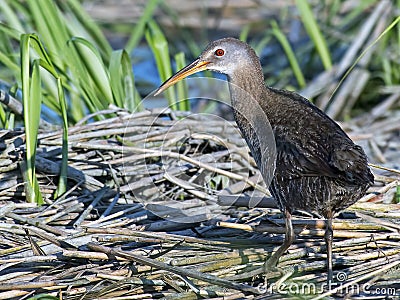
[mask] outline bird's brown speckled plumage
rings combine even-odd
[[[215,44],[229,43],[234,44],[248,52],[252,59],[235,73],[227,74],[230,82],[251,94],[258,103],[267,116],[274,133],[277,151],[276,170],[270,186],[271,192],[282,210],[288,209],[290,213],[297,209],[318,213],[327,218],[355,203],[373,182],[373,176],[368,167],[366,155],[360,146],[354,144],[344,131],[330,118],[314,105],[298,94],[265,86],[260,63],[254,51],[247,45],[235,39],[228,38],[211,43],[209,49],[215,48]],[[257,152],[257,145],[252,145],[256,139],[250,137],[254,134],[245,116],[252,113],[253,107],[248,105],[247,99],[240,99],[240,92],[231,91],[235,119],[252,151],[258,167],[265,162],[259,160],[260,156]]]
[[[259,103],[270,121],[276,141],[277,155],[275,175],[270,186],[271,192],[279,204],[281,209],[287,208],[290,213],[297,209],[314,212],[328,218],[356,202],[373,182],[373,176],[368,167],[366,155],[360,146],[356,145],[337,124],[307,100],[297,94],[270,88],[266,88],[266,96]]]
[[[316,213],[328,219],[325,239],[327,244],[328,258],[328,282],[332,279],[331,245],[332,241],[332,216],[356,202],[366,191],[373,182],[373,176],[368,167],[366,155],[360,146],[356,145],[334,121],[306,99],[295,93],[272,88],[265,85],[260,61],[252,48],[238,39],[226,38],[211,43],[189,69],[194,71],[181,77],[178,72],[161,87],[160,91],[177,81],[195,72],[198,64],[202,70],[206,69],[226,74],[230,83],[230,90],[235,119],[244,137],[261,172],[266,173],[266,162],[261,153],[259,138],[252,127],[247,118],[254,113],[254,109],[261,109],[267,117],[271,125],[275,140],[277,153],[275,173],[270,186],[271,192],[285,216],[286,224],[285,242],[266,263],[266,269],[274,266],[282,254],[290,245],[294,237],[291,221],[291,213],[297,209]],[[216,49],[223,49],[224,56],[217,55]],[[258,102],[258,106],[253,106],[250,97]]]

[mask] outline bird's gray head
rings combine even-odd
[[[234,74],[236,72],[250,66],[259,65],[259,60],[254,50],[247,44],[235,38],[224,38],[210,43],[202,53],[199,58],[199,62],[207,62],[207,69],[225,74],[229,76]]]
[[[155,95],[159,94],[170,86],[190,75],[205,70],[209,70],[225,74],[231,79],[234,75],[245,71],[249,71],[251,76],[255,78],[263,77],[260,62],[254,50],[247,44],[235,38],[223,38],[210,43],[197,59],[174,75],[162,84],[156,92]]]

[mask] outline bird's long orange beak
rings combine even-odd
[[[154,97],[158,95],[169,87],[173,85],[177,82],[185,78],[190,75],[207,69],[207,65],[210,63],[206,61],[201,61],[197,59],[182,69],[163,83],[156,91],[154,94]]]

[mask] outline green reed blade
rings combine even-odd
[[[130,58],[128,54],[125,50],[118,50],[111,53],[110,64],[109,68],[111,88],[116,102],[119,107],[123,107],[127,109],[132,112],[142,109],[141,104],[141,98],[135,87],[134,76],[132,70],[132,64]]]
[[[168,44],[166,39],[164,35],[159,27],[154,20],[149,21],[147,29],[145,33],[146,39],[154,55],[159,75],[162,83],[163,82],[172,76],[172,69],[169,54]],[[165,91],[166,96],[171,109],[176,110],[177,108],[176,100],[175,95],[175,88],[176,87],[172,86]]]
[[[177,92],[178,105],[178,109],[182,111],[190,111],[190,102],[188,98],[188,89],[187,82],[184,80],[177,82],[176,86]],[[184,67],[186,66],[185,55],[183,52],[179,52],[181,53],[178,53],[174,56],[176,64],[176,71],[178,71]]]
[[[144,34],[146,25],[152,18],[154,12],[157,7],[158,3],[159,5],[160,0],[152,0],[148,1],[145,9],[141,17],[138,22],[135,26],[132,31],[132,33],[125,47],[125,49],[129,54],[133,51]]]
[[[105,66],[97,49],[88,41],[82,38],[75,37],[67,43],[69,46],[73,46],[74,51],[69,55],[73,64],[71,68],[75,73],[75,77],[78,78],[80,85],[90,98],[95,110],[98,110],[107,108],[109,104],[114,102],[110,84],[108,71]]]
[[[112,51],[112,47],[107,40],[99,26],[95,22],[91,16],[82,8],[80,1],[76,0],[69,0],[65,2],[61,1],[60,3],[65,9],[71,12],[71,16],[75,18],[76,22],[70,22],[66,25],[70,31],[72,31],[72,24],[79,24],[86,33],[87,38],[91,38],[101,53],[103,59],[107,59]],[[72,32],[76,37],[78,34],[78,32]],[[82,32],[80,32],[79,36],[82,36]]]
[[[392,30],[394,26],[396,26],[399,22],[400,24],[400,16],[398,16],[392,23],[387,26],[383,32],[370,44],[366,47],[362,53],[361,53],[350,67],[343,76],[334,90],[331,95],[331,99],[333,96],[344,81],[350,73],[355,67],[364,55],[376,44],[384,37],[386,36],[386,34]]]
[[[276,21],[272,21],[271,23],[272,27],[272,32],[273,34],[279,42],[284,50],[292,69],[300,88],[304,88],[306,86],[306,82],[305,79],[298,62],[293,50],[289,43],[288,39],[286,37],[282,32],[279,27]]]
[[[67,178],[68,142],[68,131],[67,108],[62,82],[47,53],[37,36],[33,34],[25,34],[21,36],[22,88],[24,112],[24,119],[27,138],[26,137],[27,158],[26,169],[29,188],[27,193],[29,200],[41,204],[42,200],[38,189],[35,185],[37,182],[34,165],[36,153],[37,137],[40,119],[42,96],[42,83],[39,66],[50,73],[57,81],[59,108],[61,112],[63,128],[62,158],[59,182],[56,193],[56,197],[66,192]],[[36,53],[40,58],[33,61],[31,81],[29,77],[30,65],[30,48],[34,49]]]
[[[314,44],[322,62],[326,70],[330,70],[332,67],[332,62],[330,53],[328,49],[327,44],[324,38],[321,33],[308,1],[302,0],[296,0],[296,5],[300,13],[301,19],[304,26],[307,32]]]
[[[35,163],[37,140],[41,108],[41,91],[40,87],[41,83],[39,65],[39,60],[37,59],[33,61],[32,72],[32,77],[30,77],[30,60],[29,47],[31,35],[27,34],[21,35],[21,74],[23,95],[22,95],[24,110],[23,110],[26,139],[26,166],[24,171],[27,182],[25,183],[27,200],[29,202],[41,204],[43,201],[39,188],[35,173]]]

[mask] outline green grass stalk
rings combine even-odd
[[[169,54],[168,44],[165,36],[154,20],[149,21],[147,29],[145,33],[146,39],[153,53],[156,63],[161,82],[163,82],[172,76],[172,69]],[[168,100],[169,106],[174,110],[178,109],[176,102],[175,91],[175,87],[172,86],[165,91],[166,96]]]
[[[286,37],[282,32],[279,27],[276,21],[272,21],[271,23],[272,27],[272,34],[274,35],[281,45],[285,53],[290,64],[296,79],[298,83],[300,88],[304,88],[306,86],[306,82],[305,79],[298,62],[293,50],[292,49],[287,38]]]
[[[314,44],[322,62],[326,70],[330,70],[332,67],[332,62],[330,53],[325,40],[321,32],[314,16],[311,9],[310,5],[308,1],[302,0],[296,0],[296,4],[300,14],[302,22],[307,32]]]
[[[177,91],[178,105],[178,109],[184,111],[190,111],[190,102],[188,98],[188,87],[186,81],[182,80],[182,81],[177,82],[176,87]],[[181,53],[178,53],[174,56],[176,64],[176,71],[178,71],[186,66],[185,55],[183,52],[179,52]]]

